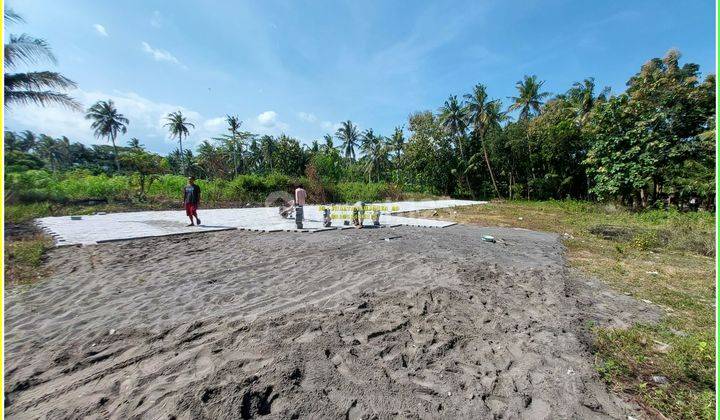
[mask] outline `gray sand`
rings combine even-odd
[[[29,288],[9,291],[6,297],[6,415],[14,417],[215,418],[288,417],[359,418],[626,418],[628,414],[639,417],[636,407],[609,393],[593,369],[586,321],[615,326],[656,320],[660,314],[653,308],[610,291],[595,281],[579,278],[565,266],[562,246],[555,235],[519,230],[456,226],[443,229],[403,228],[335,231],[313,234],[281,233],[263,234],[234,231],[149,239],[51,251],[50,262],[54,277]],[[498,243],[481,242],[483,233],[497,237]]]

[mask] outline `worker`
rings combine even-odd
[[[191,223],[186,226],[201,225],[201,222],[197,215],[197,211],[200,201],[200,196],[201,192],[199,186],[195,184],[195,176],[189,176],[187,185],[183,188],[183,204],[186,210],[186,214],[189,218]],[[196,219],[194,224],[193,217]]]
[[[332,220],[331,217],[331,212],[330,208],[325,208],[323,211],[323,226],[326,227],[331,227]]]
[[[360,229],[363,227],[363,223],[365,208],[365,202],[359,201],[354,204],[353,209],[353,223],[356,228]]]
[[[295,190],[295,198],[294,202],[295,206],[295,215],[296,225],[297,229],[303,229],[303,215],[304,217],[303,208],[306,200],[307,194],[306,190],[298,183]]]

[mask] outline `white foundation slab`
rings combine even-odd
[[[328,230],[322,226],[322,213],[316,205],[304,206],[304,219],[302,231],[296,228],[294,219],[285,219],[279,216],[277,207],[222,209],[199,209],[199,213],[203,226],[186,227],[188,220],[183,211],[149,211],[81,216],[80,220],[72,220],[70,216],[38,218],[35,222],[55,239],[56,245],[84,245],[115,241],[192,233],[237,229],[264,232],[290,231],[295,232],[316,232]],[[463,200],[437,200],[433,201],[412,201],[377,203],[373,204],[385,206],[389,212],[401,212],[481,204],[487,202]],[[445,227],[455,224],[451,222],[397,216],[390,214],[383,214],[380,219],[382,226],[399,225],[430,227]],[[333,229],[344,228],[342,220],[333,220]],[[365,224],[371,223],[366,216]]]

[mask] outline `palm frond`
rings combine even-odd
[[[44,40],[39,38],[35,38],[26,34],[19,35],[21,36],[10,35],[10,40],[4,47],[4,55],[5,53],[4,63],[7,68],[14,68],[17,64],[21,62],[28,65],[46,61],[56,65],[57,61],[50,48],[48,43]]]
[[[23,17],[15,12],[12,8],[6,8],[4,11],[4,18],[7,24],[8,23],[25,23],[25,21]]]
[[[5,74],[4,79],[6,89],[15,90],[40,90],[48,88],[72,89],[77,86],[75,82],[63,76],[56,72],[43,71],[41,72],[36,72]]]
[[[54,104],[61,105],[69,109],[77,111],[82,111],[82,106],[78,102],[67,94],[48,91],[33,91],[29,90],[25,91],[8,91],[6,88],[5,93],[4,105],[7,107],[12,104],[32,104],[44,106]]]

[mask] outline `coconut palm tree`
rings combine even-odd
[[[4,136],[4,141],[5,151],[16,151],[21,150],[21,138],[11,131],[5,131]]]
[[[357,128],[350,120],[341,123],[341,127],[336,131],[335,136],[343,142],[341,146],[346,158],[350,158],[355,161],[355,149],[358,145],[359,136]]]
[[[238,166],[242,167],[240,171],[244,170],[243,151],[243,140],[240,135],[240,129],[243,122],[236,116],[227,115],[226,120],[230,134],[222,139],[232,157],[233,169],[233,177],[238,176]],[[238,155],[240,158],[240,165],[238,165]]]
[[[388,146],[391,150],[395,152],[394,160],[395,164],[396,176],[396,182],[399,182],[400,174],[400,166],[401,162],[400,157],[403,150],[405,144],[405,140],[402,127],[395,127],[393,134],[389,140]]]
[[[83,108],[78,102],[66,94],[55,91],[57,89],[65,90],[75,88],[76,83],[56,72],[44,71],[34,72],[12,73],[6,72],[15,68],[19,65],[31,65],[46,62],[56,65],[57,61],[46,41],[26,34],[18,36],[10,34],[8,43],[4,44],[4,63],[6,71],[4,75],[4,104],[6,108],[13,104],[33,104],[44,106],[55,104],[64,106],[70,109],[79,111]],[[11,23],[25,22],[20,16],[10,9],[6,9],[4,13],[6,22]]]
[[[94,132],[95,138],[105,138],[110,140],[112,144],[114,152],[114,160],[116,165],[116,169],[120,172],[120,166],[118,158],[118,153],[116,144],[116,140],[118,133],[126,134],[129,120],[119,113],[111,99],[106,101],[99,101],[89,108],[86,113],[85,118],[94,122],[90,125]]]
[[[329,134],[325,134],[323,137],[325,144],[322,146],[326,152],[331,150],[334,149],[333,137]]]
[[[525,75],[523,80],[517,82],[516,86],[519,96],[515,97],[508,97],[514,102],[509,106],[509,111],[520,110],[519,116],[519,120],[528,123],[532,114],[540,114],[543,101],[550,94],[547,92],[539,92],[545,81],[538,81],[536,75],[530,76]],[[533,179],[535,179],[535,174],[532,159],[532,150],[530,142],[530,131],[526,129],[527,144],[528,152],[528,161]],[[528,185],[528,200],[530,197],[530,189]]]
[[[275,154],[277,148],[276,141],[270,135],[264,135],[260,140],[260,148],[262,160],[262,164],[263,170],[267,172],[268,168],[270,173],[274,171],[274,165],[273,158]]]
[[[40,158],[48,162],[52,172],[56,171],[57,167],[57,154],[56,141],[51,137],[44,134],[41,134],[36,144],[37,153]]]
[[[440,109],[440,121],[441,125],[453,138],[460,153],[461,160],[464,166],[467,164],[465,157],[463,146],[463,140],[467,126],[467,115],[466,111],[455,95],[451,95]],[[466,172],[464,172],[464,180],[469,191],[474,198],[474,193],[471,188]]]
[[[186,139],[189,134],[189,127],[195,128],[194,124],[187,121],[180,110],[169,114],[165,118],[167,122],[163,126],[168,128],[171,138],[178,138],[179,142],[179,156],[181,157],[179,160],[181,167],[181,172],[185,175],[185,164],[186,160],[182,145],[182,140],[184,136]]]
[[[568,91],[566,96],[577,116],[577,123],[581,125],[585,123],[590,112],[597,101],[605,101],[610,93],[610,87],[606,87],[595,97],[595,83],[594,78],[590,77],[583,80],[583,82],[575,82],[571,88]]]
[[[36,145],[37,139],[36,134],[29,130],[24,130],[21,134],[22,139],[21,142],[21,150],[25,152],[29,152],[29,151],[34,149]]]
[[[139,139],[138,139],[134,137],[128,141],[128,147],[129,147],[136,150],[142,150],[144,149],[144,145],[140,143]]]
[[[405,144],[405,140],[403,131],[403,127],[395,127],[393,134],[391,137],[389,142],[390,146],[395,153],[395,159],[399,158],[403,150]]]
[[[374,131],[371,128],[362,133],[361,149],[367,161],[365,165],[365,171],[368,176],[368,182],[370,182],[374,172],[379,182],[379,174],[384,162],[387,152],[382,136],[375,135]]]
[[[498,100],[489,101],[485,85],[479,84],[474,87],[473,93],[465,95],[466,103],[466,110],[473,128],[472,136],[481,143],[485,162],[491,178],[496,195],[500,198],[500,194],[490,162],[487,151],[486,142],[486,136],[489,130],[500,127],[500,122],[506,118],[505,114],[501,110],[501,102]]]
[[[549,96],[549,92],[539,92],[545,81],[538,81],[535,75],[529,76],[525,75],[523,80],[517,82],[516,86],[519,96],[508,97],[514,102],[510,106],[508,111],[520,110],[519,120],[528,120],[534,114],[539,114],[543,103],[543,99]]]

